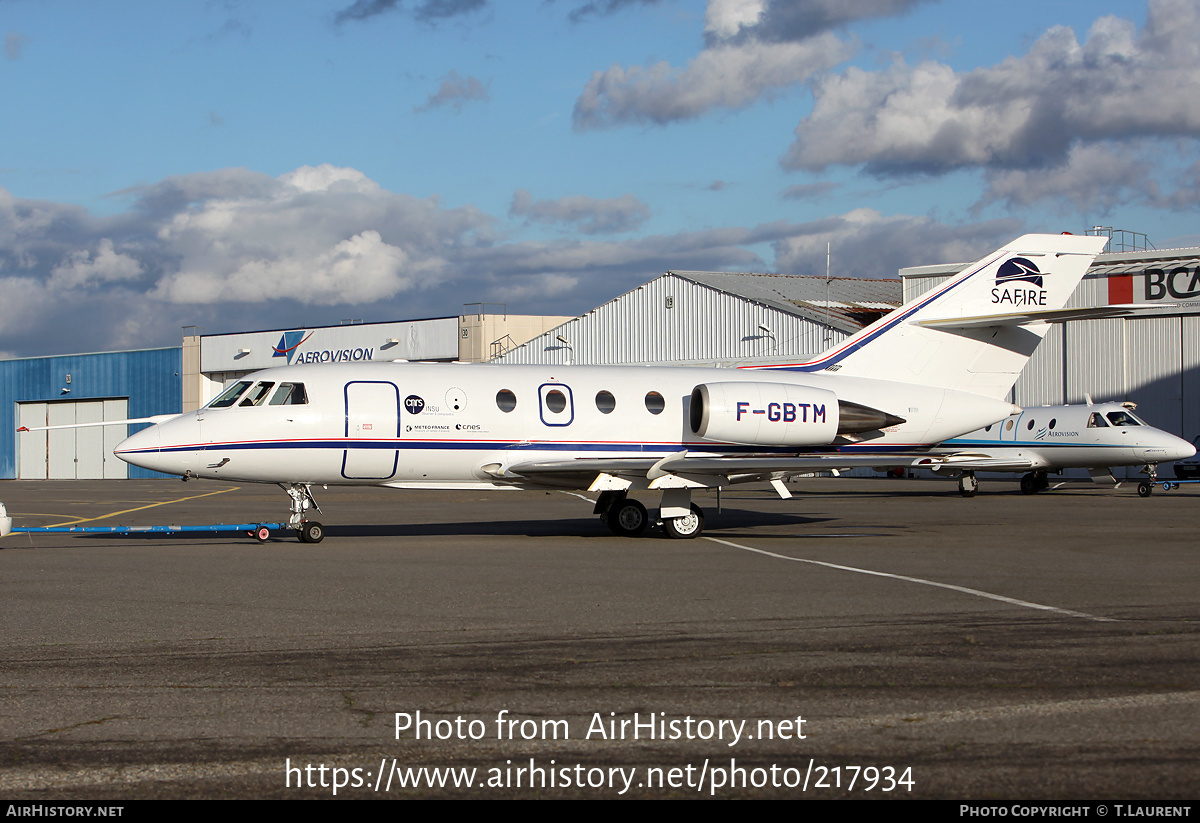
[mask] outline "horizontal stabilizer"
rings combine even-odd
[[[931,319],[917,321],[916,325],[945,330],[1027,325],[1040,322],[1059,323],[1074,320],[1137,316],[1151,309],[1159,310],[1168,307],[1164,304],[1127,304],[1106,306],[1071,308],[986,315],[972,317],[955,317]]]

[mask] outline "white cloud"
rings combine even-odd
[[[618,198],[598,199],[580,195],[564,197],[556,200],[544,200],[534,201],[526,189],[516,191],[508,214],[525,218],[530,221],[546,223],[560,222],[574,225],[578,231],[586,234],[617,233],[633,230],[650,217],[650,207],[630,193]]]
[[[1023,55],[962,74],[930,60],[911,67],[901,62],[876,73],[855,68],[814,82],[815,105],[811,114],[796,127],[796,140],[782,159],[784,167],[819,170],[835,164],[861,165],[874,174],[940,173],[960,168],[1033,169],[1065,164],[1075,144],[1154,137],[1200,137],[1200,109],[1192,103],[1200,94],[1200,46],[1193,35],[1200,21],[1200,5],[1188,0],[1151,0],[1146,27],[1139,33],[1131,22],[1110,16],[1097,20],[1082,45],[1068,27],[1052,27]]]
[[[143,267],[137,260],[128,255],[116,252],[111,239],[105,238],[100,241],[94,254],[85,250],[72,251],[58,266],[53,268],[50,284],[54,288],[75,288],[109,282],[137,279],[143,272]]]
[[[737,45],[722,45],[704,50],[682,70],[663,62],[648,67],[634,66],[627,68],[615,65],[604,71],[596,71],[575,103],[573,126],[578,130],[612,127],[632,122],[661,124],[697,117],[714,108],[740,108],[750,105],[762,97],[802,82],[817,72],[835,66],[849,57],[852,49],[829,33],[797,43],[749,43]]]

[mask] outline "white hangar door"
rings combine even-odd
[[[127,465],[112,453],[114,447],[127,436],[128,425],[117,425],[18,433],[18,479],[123,479],[127,477]],[[128,399],[122,399],[18,403],[18,426],[57,426],[128,419]]]

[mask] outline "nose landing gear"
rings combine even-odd
[[[300,541],[306,543],[320,543],[324,537],[324,528],[322,524],[316,521],[306,519],[305,512],[312,507],[319,513],[323,513],[312,494],[309,484],[287,484],[279,483],[280,487],[286,491],[291,500],[291,515],[288,522],[290,528],[296,529]]]

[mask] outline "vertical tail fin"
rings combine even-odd
[[[909,305],[897,309],[812,362],[782,368],[835,371],[842,375],[869,377],[965,391],[999,399],[1005,397],[1049,326],[1036,315],[1063,308],[1095,257],[1107,241],[1102,237],[1032,234],[1021,237],[964,269],[960,274]],[[943,320],[937,328],[918,324]]]

